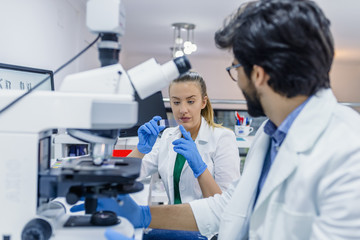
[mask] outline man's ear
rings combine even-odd
[[[263,85],[268,83],[267,82],[270,78],[270,77],[266,72],[263,67],[256,65],[255,66],[254,64],[253,69],[251,76],[251,79],[256,87],[265,86]]]

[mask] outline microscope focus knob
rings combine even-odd
[[[24,240],[47,240],[51,237],[52,233],[52,228],[50,224],[46,221],[44,219],[36,218],[38,219],[34,219],[27,223],[22,232],[21,239]]]
[[[78,202],[80,199],[79,195],[75,193],[70,192],[66,194],[66,198],[65,198],[67,203],[71,205],[72,205]]]
[[[85,189],[81,186],[71,186],[67,194],[66,195],[66,202],[71,205],[72,205],[78,202],[83,194],[84,190]]]

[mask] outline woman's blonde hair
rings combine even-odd
[[[206,106],[201,110],[201,114],[205,119],[210,126],[215,127],[222,127],[222,125],[214,122],[214,112],[210,102],[210,100],[207,94],[207,88],[205,83],[201,75],[196,72],[187,72],[176,79],[172,81],[169,87],[169,95],[170,93],[170,89],[172,85],[172,84],[176,83],[187,82],[193,82],[198,84],[200,88],[202,99],[204,99],[204,97],[208,97],[207,100]]]

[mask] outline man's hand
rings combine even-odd
[[[126,218],[132,223],[135,228],[146,228],[150,225],[151,219],[151,215],[150,211],[149,206],[140,206],[134,202],[130,196],[126,194],[127,195],[118,195],[117,199],[111,198],[99,198],[98,201],[97,211],[111,211],[115,212],[119,216],[121,216]],[[69,210],[72,212],[84,211],[84,204],[79,205],[74,206]]]

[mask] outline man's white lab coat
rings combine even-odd
[[[270,139],[263,131],[263,127],[259,129],[247,157],[243,176],[226,192],[211,198],[190,202],[198,227],[203,235],[211,235],[219,230],[219,238],[228,240],[235,239],[289,240],[300,239],[360,239],[360,118],[358,113],[342,105],[338,104],[331,90],[320,91],[312,97],[293,123],[273,163],[255,206],[253,206],[257,187],[263,164]]]

